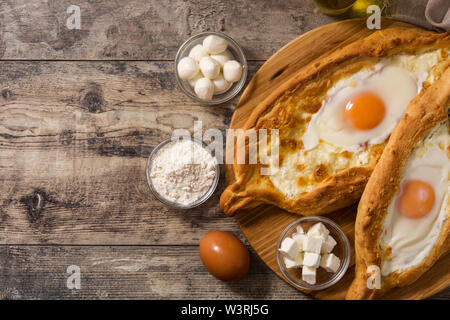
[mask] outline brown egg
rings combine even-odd
[[[227,232],[221,231],[211,231],[204,236],[200,243],[199,249],[202,262],[210,273],[215,277],[223,281],[237,281],[244,277],[248,272],[250,264],[250,258],[249,251],[241,241],[233,235]]]

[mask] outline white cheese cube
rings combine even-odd
[[[296,227],[297,233],[298,234],[305,234],[304,230],[301,225],[299,225]]]
[[[287,269],[296,268],[302,266],[297,261],[289,258],[289,257],[286,256],[283,258],[284,262],[284,263]]]
[[[303,244],[303,251],[309,252],[320,253],[323,241],[321,238],[310,236],[308,235],[305,240]]]
[[[303,265],[304,258],[304,254],[303,252],[299,252],[296,257],[295,261],[299,264],[299,266]]]
[[[302,280],[310,284],[315,284],[316,282],[316,268],[310,267],[304,265],[302,268]]]
[[[310,236],[321,239],[322,241],[322,247],[325,242],[327,238],[327,235],[320,235],[316,234],[318,235],[310,235]]]
[[[340,265],[340,260],[338,257],[331,253],[332,254],[327,254],[323,255],[320,264],[320,266],[324,268],[326,271],[331,272],[336,272]]]
[[[322,237],[327,238],[325,237],[329,235],[329,230],[320,222],[319,222],[315,224],[308,230],[307,235]]]
[[[321,253],[328,253],[332,252],[333,249],[337,243],[334,239],[334,238],[329,235],[328,235],[326,239],[323,243]]]
[[[293,235],[293,239],[296,240],[299,246],[299,251],[304,251],[304,243],[306,239],[306,235],[304,234],[300,234],[296,233]]]
[[[304,255],[303,264],[304,266],[315,267],[313,268],[318,268],[319,264],[320,264],[321,258],[320,254],[311,252],[306,252]]]
[[[287,255],[290,259],[294,260],[297,255],[297,254],[299,251],[299,247],[297,241],[289,237],[286,237],[282,242],[279,251]]]

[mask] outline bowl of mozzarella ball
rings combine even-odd
[[[348,238],[340,227],[334,222],[327,218],[319,216],[309,216],[298,219],[286,227],[280,236],[277,246],[277,260],[280,271],[288,281],[294,286],[303,290],[322,290],[336,284],[345,274],[347,270],[351,259],[350,244]]]
[[[239,45],[232,39],[225,34],[214,32],[204,32],[193,36],[181,45],[177,53],[175,60],[175,70],[177,82],[182,91],[191,98],[204,104],[219,104],[228,101],[234,97],[240,92],[244,85],[246,80],[248,69],[245,56]]]

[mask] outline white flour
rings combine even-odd
[[[168,200],[179,204],[186,205],[190,204],[201,198],[210,188],[214,180],[216,173],[216,160],[211,154],[196,142],[184,140],[185,141],[174,141],[167,144],[156,154],[153,160],[150,171],[150,177],[156,191],[163,197]]]

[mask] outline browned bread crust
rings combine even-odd
[[[450,44],[450,33],[440,34],[416,28],[393,28],[375,32],[371,36],[353,43],[303,68],[293,77],[277,89],[254,109],[243,129],[280,128],[289,124],[291,110],[287,110],[282,102],[289,100],[294,93],[304,91],[310,86],[323,87],[340,77],[353,73],[364,66],[370,65],[375,59],[389,56],[402,52],[414,53],[429,48],[448,48]],[[304,215],[322,214],[334,211],[354,203],[360,198],[369,177],[382,151],[383,146],[373,153],[367,166],[346,169],[326,179],[310,192],[302,194],[295,199],[286,200],[282,193],[273,187],[247,188],[246,184],[255,172],[257,165],[251,165],[233,164],[235,182],[228,186],[221,196],[220,205],[223,211],[230,216],[234,215],[237,210],[248,209],[262,203],[272,204],[288,211]],[[423,93],[429,89],[422,89]]]
[[[440,236],[429,255],[424,261],[417,266],[408,269],[400,273],[396,272],[382,279],[382,287],[378,290],[369,290],[366,285],[368,276],[367,267],[371,265],[381,266],[381,252],[378,242],[382,229],[383,220],[387,213],[388,208],[400,186],[402,171],[407,159],[413,148],[423,137],[428,131],[444,120],[448,118],[448,108],[450,104],[450,63],[447,63],[446,70],[438,81],[418,96],[412,101],[403,117],[394,130],[384,151],[368,182],[359,204],[355,228],[356,272],[355,278],[347,294],[347,299],[375,299],[381,297],[384,293],[392,288],[405,286],[415,281],[434,264],[441,255],[449,250],[450,244],[448,240],[448,236],[450,229],[450,219],[445,219]]]

